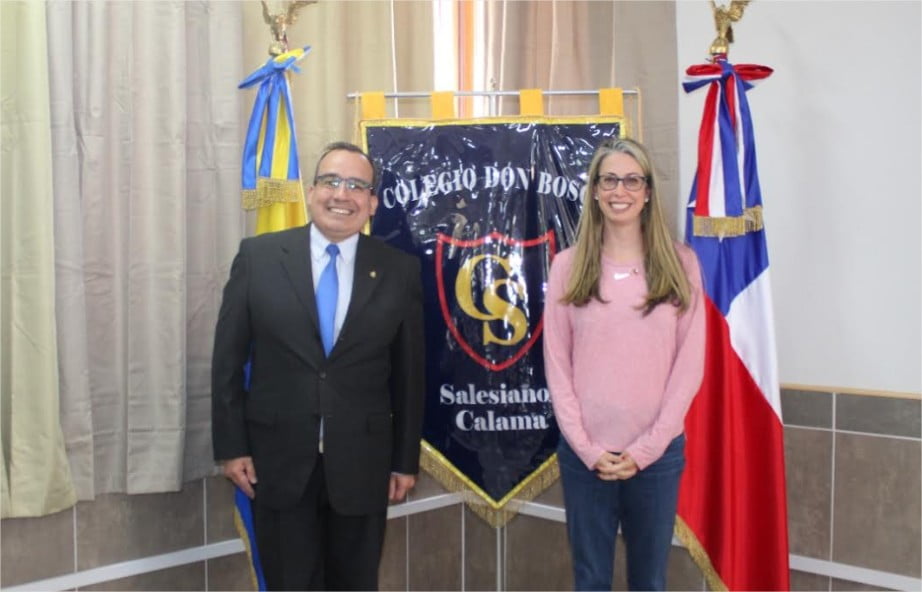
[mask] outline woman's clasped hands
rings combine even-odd
[[[624,480],[632,477],[638,472],[638,467],[636,463],[629,453],[625,452],[621,453],[604,452],[596,462],[593,467],[598,477],[603,480]]]

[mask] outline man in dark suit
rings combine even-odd
[[[224,474],[252,499],[257,543],[269,589],[376,589],[388,500],[400,501],[413,486],[418,471],[424,384],[422,299],[419,260],[360,232],[377,207],[375,167],[367,155],[351,143],[329,145],[319,159],[307,197],[310,225],[242,240],[226,285],[216,329],[213,363],[213,438],[215,458],[222,463]],[[250,390],[244,391],[244,363],[251,359]]]

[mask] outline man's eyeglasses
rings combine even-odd
[[[315,185],[335,191],[341,186],[344,186],[346,191],[352,193],[360,193],[372,190],[372,184],[360,179],[354,178],[343,178],[334,174],[327,174],[316,177],[314,181]]]
[[[608,175],[600,176],[596,179],[599,185],[603,190],[615,190],[619,182],[623,183],[626,190],[631,191],[636,191],[642,189],[647,182],[647,178],[644,176],[631,174],[624,177],[619,177],[615,175]]]

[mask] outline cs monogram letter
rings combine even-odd
[[[487,312],[483,312],[475,305],[473,295],[473,277],[476,266],[484,259],[489,259],[498,263],[509,276],[511,272],[511,266],[506,259],[493,255],[478,255],[468,260],[461,268],[456,278],[455,291],[457,301],[463,310],[473,318],[483,321],[483,344],[495,343],[502,345],[514,345],[525,337],[528,325],[524,312],[513,303],[500,297],[497,292],[499,287],[505,285],[514,301],[526,295],[526,287],[523,280],[497,279],[484,288],[483,304]],[[497,337],[490,328],[490,321],[501,320],[512,327],[514,333],[508,338]]]

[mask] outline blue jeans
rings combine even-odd
[[[558,449],[558,458],[563,486],[568,535],[573,564],[575,590],[611,590],[616,536],[620,524],[627,552],[627,581],[630,590],[664,590],[668,560],[674,526],[680,478],[685,464],[684,451],[685,437],[681,434],[671,442],[660,459],[627,480],[603,481],[580,461],[562,436]]]

